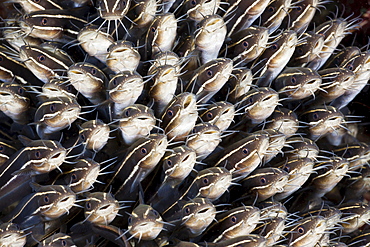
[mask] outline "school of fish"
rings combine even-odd
[[[207,247],[351,247],[370,246],[370,142],[363,134],[363,116],[356,116],[349,105],[363,91],[370,78],[370,48],[343,44],[346,37],[357,38],[352,34],[361,28],[361,18],[354,16],[342,17],[340,13],[344,5],[325,0],[21,0],[8,0],[3,3],[0,46],[0,247],[38,246]]]

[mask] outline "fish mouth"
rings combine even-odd
[[[65,212],[69,211],[67,210],[72,207],[76,199],[74,195],[69,195],[64,197],[58,201],[56,207],[58,208],[58,212],[60,210],[66,211]]]
[[[66,157],[66,151],[64,150],[62,151],[60,151],[55,153],[51,155],[48,162],[50,165],[50,167],[55,167],[53,168],[57,167],[63,163]]]
[[[98,211],[100,215],[100,217],[104,215],[108,215],[108,216],[113,213],[115,213],[115,210],[116,208],[113,203],[112,205],[111,203],[106,205],[105,205],[99,208]]]
[[[208,136],[219,135],[220,134],[219,131],[213,130],[208,130],[203,133],[203,134]]]
[[[79,75],[83,75],[85,74],[81,71],[77,70],[69,70],[68,72],[74,74]]]
[[[224,24],[223,20],[219,19],[215,19],[213,20],[212,20],[208,23],[207,23],[205,27],[205,31],[209,32],[213,32],[217,30],[219,30],[219,28],[221,28]]]
[[[63,119],[71,119],[75,118],[79,115],[80,109],[77,107],[72,107],[74,108],[70,108],[62,112],[62,114],[61,114]]]
[[[112,51],[111,53],[123,53],[130,52],[131,49],[130,48],[122,47],[120,48],[118,48]]]
[[[344,119],[340,116],[334,116],[330,117],[326,120],[325,121],[328,126],[332,127],[336,127],[340,125],[340,124],[343,120]]]
[[[196,158],[195,153],[192,152],[192,153],[187,154],[182,160],[182,164],[184,162],[188,162],[189,161],[190,163],[195,156]]]
[[[275,107],[278,100],[278,96],[276,95],[269,95],[265,97],[261,100],[261,106],[266,107],[273,107],[271,106]]]
[[[154,222],[143,222],[135,226],[133,230],[136,232],[142,232],[146,231],[145,232],[150,230],[151,229],[156,227],[156,223]]]
[[[321,83],[321,79],[314,79],[307,81],[302,88],[305,91],[315,92],[317,90]]]
[[[63,153],[58,153],[54,155],[50,158],[53,159],[58,159],[62,154]]]
[[[11,93],[3,91],[0,91],[0,104],[3,104],[14,100],[15,99],[14,95],[11,94]]]

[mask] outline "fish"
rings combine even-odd
[[[144,89],[144,82],[142,77],[139,73],[135,72],[123,71],[111,78],[107,88],[109,97],[108,102],[112,103],[112,114],[114,118],[120,115],[123,109],[135,103]]]
[[[132,72],[136,70],[139,65],[140,59],[141,57],[138,51],[131,42],[127,41],[122,41],[118,42],[113,42],[108,48],[107,52],[108,52],[106,60],[107,65],[113,72],[118,73],[122,71],[128,71]]]
[[[45,239],[38,245],[39,247],[54,246],[63,246],[74,247],[76,246],[73,241],[71,237],[69,235],[62,233],[57,233]]]
[[[3,113],[9,117],[16,123],[24,125],[30,123],[31,121],[30,111],[31,103],[26,90],[22,85],[15,83],[4,83],[0,85],[0,109]]]
[[[289,67],[281,72],[281,73],[275,80],[271,86],[279,93],[279,96],[284,97],[288,100],[301,100],[313,96],[315,92],[319,89],[322,83],[321,76],[314,70],[309,68],[301,67]]]
[[[197,102],[203,103],[207,103],[223,86],[227,81],[232,73],[233,67],[233,63],[231,59],[225,58],[218,58],[211,60],[204,64],[195,71],[191,79],[187,84],[184,91],[190,91],[196,95]]]
[[[212,224],[206,231],[203,237],[204,240],[215,243],[230,239],[236,238],[250,234],[256,227],[260,220],[260,211],[258,207],[252,206],[243,206],[239,207],[236,207],[225,212],[217,216],[217,221]]]
[[[156,125],[156,119],[154,113],[152,109],[144,105],[138,104],[133,104],[123,109],[122,114],[119,119],[119,127],[123,141],[127,145],[131,145],[137,140],[142,137],[149,136],[150,132]]]
[[[84,158],[86,159],[81,159],[77,160],[72,169],[64,172],[59,179],[55,181],[55,184],[63,184],[69,186],[73,192],[78,193],[87,191],[93,188],[94,183],[97,181],[97,178],[100,174],[101,168],[99,163],[89,158]]]
[[[235,32],[248,28],[263,12],[266,8],[270,1],[265,0],[257,1],[250,1],[232,0],[229,7],[223,16],[227,25],[227,32],[229,36]]]
[[[201,118],[203,122],[207,122],[214,125],[218,127],[218,128],[221,132],[225,131],[229,128],[233,121],[235,113],[235,107],[233,104],[226,101],[219,101],[221,102],[216,102],[207,106],[207,108],[204,112],[200,113],[200,118]]]
[[[99,27],[90,25],[80,29],[77,35],[77,39],[81,47],[91,56],[93,56],[102,62],[105,63],[107,59],[108,49],[114,42],[114,38],[110,34],[106,33],[99,29]]]
[[[231,172],[233,176],[239,180],[247,176],[258,167],[261,163],[269,144],[269,136],[265,133],[258,133],[254,134],[252,133],[247,137],[239,141],[227,146],[220,154],[217,155],[220,156],[214,160],[214,166],[219,167],[224,167]],[[209,162],[206,159],[205,162]]]
[[[271,0],[265,10],[260,17],[261,21],[260,21],[264,27],[268,28],[268,33],[270,34],[275,32],[280,26],[283,21],[283,20],[288,14],[289,9],[293,7],[291,3],[293,2],[290,0],[273,0],[272,2]]]
[[[117,215],[120,208],[119,202],[109,193],[99,192],[95,192],[93,193],[89,193],[86,199],[84,210],[85,220],[86,220],[94,224],[103,224],[107,225],[111,223]]]
[[[216,209],[214,205],[206,198],[195,198],[185,204],[182,208],[181,221],[183,226],[190,232],[189,237],[195,237],[201,235],[211,223],[215,220],[216,214]]]
[[[49,81],[53,78],[57,78],[62,79],[63,72],[67,71],[68,69],[73,63],[72,59],[68,56],[63,56],[57,55],[44,48],[41,48],[37,46],[32,46],[28,45],[26,46],[21,46],[19,55],[21,59],[29,70],[40,80],[45,83]]]
[[[88,23],[84,16],[86,16],[86,8],[82,8],[80,9],[69,10],[67,9],[55,9],[41,10],[30,13],[23,16],[20,20],[20,26],[23,31],[28,35],[32,37],[39,38],[47,40],[64,40],[66,35],[71,35],[75,37],[78,33],[78,29],[81,28]]]
[[[252,67],[252,71],[255,76],[256,73],[259,77],[256,84],[260,87],[265,87],[270,85],[273,80],[274,80],[287,64],[294,52],[295,48],[298,43],[298,38],[296,32],[292,30],[287,30],[282,33],[272,41],[270,46],[264,50],[264,52],[253,62]]]
[[[251,200],[255,200],[259,202],[263,201],[275,195],[280,192],[284,192],[284,189],[288,182],[289,174],[285,171],[281,169],[272,167],[267,167],[265,168],[260,168],[256,169],[244,179],[240,181],[246,193],[243,194],[241,198],[242,200],[247,202]]]
[[[225,42],[227,46],[220,52],[225,54],[228,58],[232,59],[236,65],[244,66],[255,59],[261,55],[268,45],[268,40],[269,36],[268,33],[268,29],[263,27],[257,26],[252,26],[248,28],[235,33],[230,36]]]
[[[57,98],[51,98],[41,104],[36,111],[34,118],[34,123],[36,126],[36,131],[40,138],[46,138],[50,137],[54,134],[60,133],[58,131],[66,128],[72,124],[79,116],[81,112],[81,107],[78,102],[68,97],[59,97]]]
[[[194,127],[196,123],[198,116],[197,108],[196,95],[186,92],[175,96],[167,106],[161,117],[162,122],[160,126],[164,129],[164,131],[170,140],[178,141],[179,140],[185,140],[188,134]]]
[[[222,17],[218,15],[206,15],[197,25],[197,29],[195,30],[194,37],[195,49],[200,51],[200,55],[202,64],[206,64],[208,62],[217,58],[227,32],[225,23]]]
[[[156,238],[160,233],[163,229],[164,224],[162,218],[156,210],[149,205],[144,204],[140,204],[133,210],[128,219],[128,232],[134,237],[140,240],[152,240]]]
[[[84,62],[79,62],[81,63],[76,63],[70,66],[67,71],[67,75],[72,86],[85,97],[93,104],[101,104],[106,100],[105,89],[108,80],[106,76],[99,68],[92,64]]]
[[[309,216],[297,221],[294,227],[289,228],[290,232],[284,235],[287,239],[285,242],[290,246],[314,246],[320,239],[324,233],[327,228],[327,224],[325,218],[322,216]]]
[[[168,143],[166,135],[162,134],[152,134],[148,137],[144,137],[140,138],[129,147],[126,151],[125,158],[118,163],[113,170],[114,172],[106,184],[104,191],[108,189],[111,184],[118,184],[112,193],[117,200],[128,200],[128,197],[137,196],[135,192],[137,192],[139,183],[152,171],[159,162],[161,158],[165,153]]]
[[[194,126],[194,128],[188,136],[186,140],[186,145],[195,150],[196,155],[198,160],[204,159],[214,151],[217,147],[221,141],[221,132],[218,127],[209,123],[202,123]]]
[[[20,229],[19,225],[18,225],[14,223],[2,223],[0,226],[0,244],[6,246],[6,245],[23,246],[26,244],[26,235],[24,231]]]

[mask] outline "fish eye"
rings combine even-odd
[[[55,104],[51,104],[50,107],[50,111],[53,112],[55,111]]]
[[[347,70],[348,69],[352,71],[354,69],[353,64],[348,64],[347,66]]]
[[[235,223],[237,222],[237,220],[236,216],[232,216],[231,219],[232,222]]]
[[[45,61],[46,57],[43,55],[39,55],[37,58],[38,61],[41,62]]]
[[[41,0],[33,0],[34,3],[40,3]]]
[[[299,11],[302,11],[303,7],[301,6],[297,6],[296,10],[297,8],[297,11],[301,12]]]
[[[71,91],[72,89],[71,85],[69,85],[66,87],[67,91]]]
[[[124,114],[125,114],[126,117],[129,117],[130,115],[130,110],[128,110],[130,109],[126,110]]]
[[[145,148],[141,148],[141,150],[140,150],[142,154],[146,154],[147,153],[147,149]]]
[[[241,151],[245,154],[248,154],[249,152],[250,151],[246,148],[245,148]]]
[[[49,198],[46,194],[46,196],[44,196],[44,202],[47,203],[49,202]]]
[[[271,6],[266,10],[271,13],[275,11],[275,8],[272,6]]]
[[[213,113],[212,112],[208,112],[207,115],[208,118],[211,119],[213,118]]]
[[[214,74],[213,73],[212,70],[208,70],[207,72],[207,76],[210,77]]]
[[[36,151],[35,154],[36,158],[40,158],[41,154],[40,151]]]
[[[83,134],[81,134],[80,137],[83,142],[85,139],[85,135]]]
[[[208,184],[209,183],[209,179],[208,178],[204,178],[203,181],[204,184]]]
[[[112,83],[115,87],[117,84],[117,79],[115,77],[112,82]]]
[[[253,98],[251,97],[248,99],[249,103],[253,103]]]
[[[168,116],[171,117],[173,116],[173,111],[172,110],[168,110],[167,113]]]
[[[47,18],[42,18],[41,23],[42,25],[46,25],[48,21]]]
[[[96,74],[96,69],[94,67],[91,71],[91,74],[94,75]]]
[[[303,53],[303,49],[302,48],[298,48],[297,51],[299,55],[302,55]]]
[[[129,217],[128,220],[128,221],[129,226],[132,222],[132,217]]]
[[[195,6],[196,4],[196,2],[197,1],[193,0],[191,1],[191,5]]]
[[[296,82],[296,77],[294,76],[291,77],[291,81],[294,85]]]
[[[86,203],[86,207],[89,211],[91,208],[91,203],[89,202]]]
[[[267,181],[268,180],[264,177],[261,177],[260,180],[262,184],[265,184]]]
[[[297,229],[298,233],[303,234],[305,231],[303,227],[300,227]]]
[[[1,55],[0,57],[0,62],[2,62],[3,61],[3,57]]]
[[[18,87],[18,94],[23,95],[24,91],[24,89],[20,87],[19,89]]]
[[[4,148],[3,145],[0,145],[0,151],[3,151]]]
[[[77,180],[77,176],[74,172],[71,176],[72,180]]]
[[[289,173],[290,169],[290,167],[286,166],[282,169],[285,171]]]
[[[172,166],[172,161],[168,159],[166,163],[167,163],[168,166]]]
[[[184,211],[185,211],[186,214],[189,214],[190,212],[190,208],[189,207],[185,207]]]
[[[62,246],[66,246],[67,244],[68,243],[64,240],[61,241]]]
[[[278,43],[277,45],[276,43],[272,45],[271,48],[275,50],[278,49]]]
[[[151,33],[152,31],[153,33],[157,30],[156,29],[155,27],[151,27],[150,31],[151,29]]]
[[[249,44],[247,41],[244,41],[242,44],[244,48],[248,48]]]
[[[313,115],[313,119],[317,120],[319,117],[317,113],[314,113]]]
[[[158,217],[159,215],[157,211],[153,209],[152,212],[154,215],[154,216]]]

